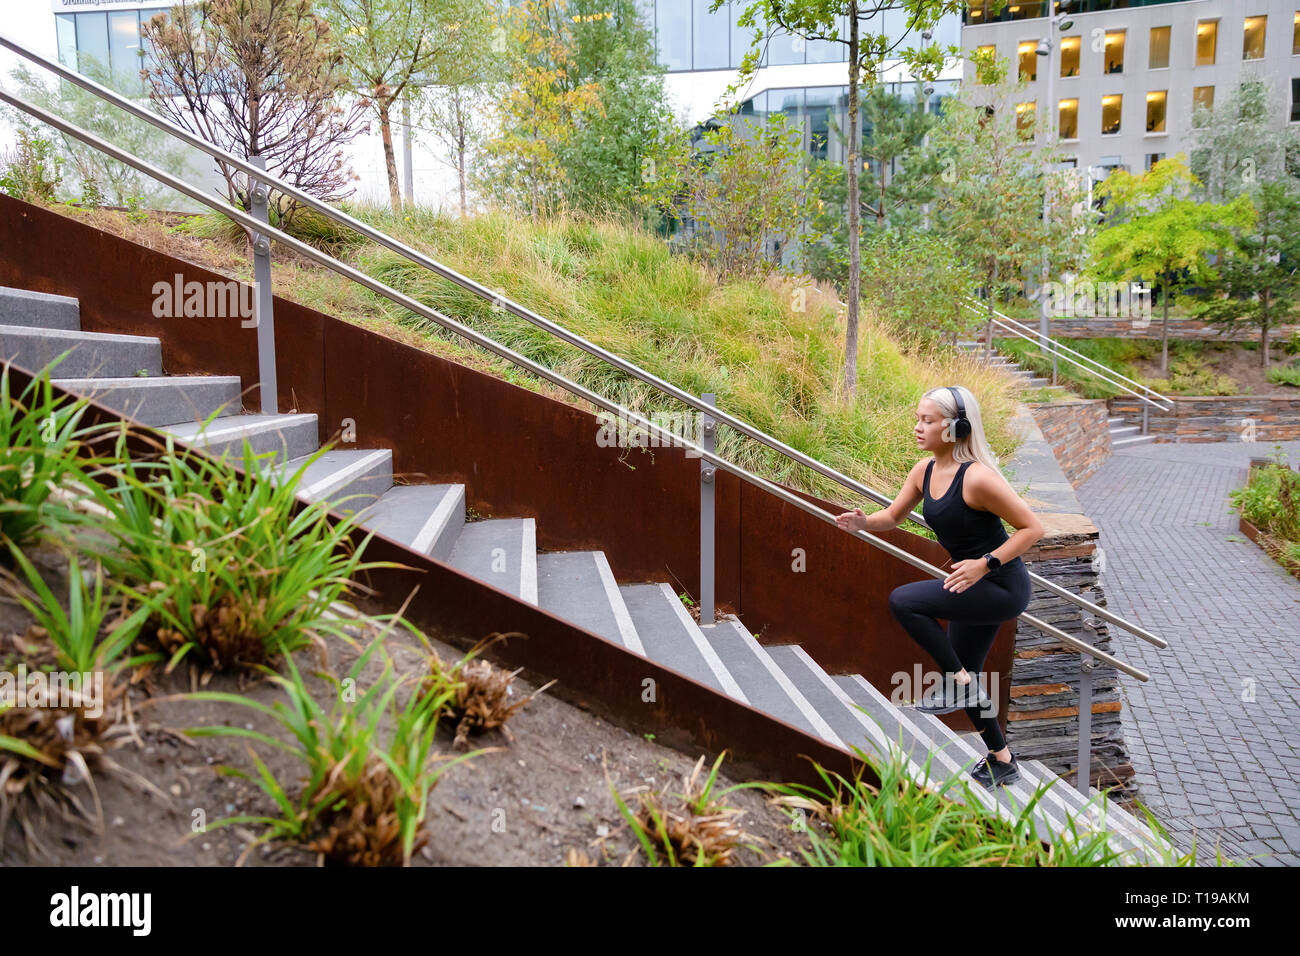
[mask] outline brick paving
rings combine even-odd
[[[1122,447],[1075,491],[1082,506],[1099,529],[1104,561],[1101,579],[1109,608],[1169,641],[1164,650],[1112,626],[1113,653],[1152,675],[1148,683],[1120,674],[1124,732],[1139,786],[1139,795],[1184,850],[1195,840],[1198,860],[1213,864],[1216,845],[1225,856],[1246,865],[1300,865],[1300,678],[1300,583],[1240,532],[1227,492],[1243,485],[1250,457],[1271,457],[1280,443],[1291,468],[1300,462],[1300,442],[1151,443]]]

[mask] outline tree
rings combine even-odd
[[[565,205],[568,175],[563,163],[563,152],[588,114],[602,112],[598,84],[589,81],[574,88],[568,79],[577,50],[571,20],[563,16],[564,0],[525,0],[510,10],[506,56],[510,67],[508,86],[501,91],[498,132],[484,145],[484,156],[475,175],[476,185],[502,202],[536,217],[553,213]]]
[[[392,131],[391,111],[413,81],[424,74],[437,73],[440,65],[459,56],[459,24],[480,15],[478,11],[472,12],[466,0],[318,0],[318,6],[331,27],[348,68],[350,85],[357,94],[367,99],[379,122],[393,212],[402,210]]]
[[[415,88],[413,114],[442,145],[451,158],[448,162],[457,173],[461,216],[468,215],[469,146],[487,135],[489,91],[503,80],[504,72],[498,53],[504,50],[504,29],[495,16],[466,16],[456,24],[456,55],[438,64],[435,84]]]
[[[869,228],[903,230],[919,224],[923,205],[934,198],[934,182],[940,169],[931,151],[922,148],[925,137],[939,119],[925,110],[922,96],[913,104],[879,86],[869,92],[863,100],[867,131],[861,151],[864,159],[860,182],[860,215]],[[847,223],[844,213],[847,196],[847,168],[831,160],[821,160],[811,168],[811,187],[816,197],[810,216],[814,235],[828,237],[828,243],[807,243],[814,276],[835,281],[842,289],[847,282],[849,265]],[[848,152],[847,138],[832,118],[831,132]]]
[[[1247,80],[1235,87],[1227,99],[1212,110],[1197,105],[1194,112],[1193,146],[1187,166],[1202,184],[1204,196],[1213,202],[1225,202],[1244,192],[1252,192],[1258,184],[1293,179],[1300,150],[1300,134],[1293,128],[1275,124],[1271,117],[1284,115],[1265,84],[1259,80]]]
[[[1224,204],[1198,202],[1191,194],[1199,182],[1187,167],[1184,154],[1157,162],[1140,177],[1121,169],[1113,171],[1096,191],[1107,206],[1107,226],[1094,238],[1091,248],[1094,272],[1099,278],[1129,280],[1140,278],[1155,281],[1160,287],[1163,305],[1161,374],[1168,372],[1168,320],[1170,296],[1175,288],[1215,281],[1215,273],[1206,260],[1207,254],[1216,250],[1236,251],[1230,229],[1251,226],[1255,213],[1248,196],[1243,194]]]
[[[1227,329],[1241,323],[1259,328],[1260,335],[1260,363],[1262,368],[1269,367],[1270,329],[1286,323],[1295,310],[1295,298],[1300,289],[1300,198],[1294,185],[1282,179],[1258,184],[1249,194],[1255,214],[1252,226],[1234,231],[1235,252],[1224,257],[1218,266],[1217,275],[1206,284],[1199,296],[1203,301],[1195,314]]]
[[[995,296],[1022,289],[1026,276],[1039,267],[1045,255],[1050,266],[1060,269],[1075,263],[1083,253],[1092,217],[1082,211],[1084,190],[1072,169],[1059,169],[1063,156],[1056,149],[1034,146],[1042,119],[1015,114],[1012,104],[1023,95],[1018,88],[1004,83],[990,89],[970,90],[945,104],[941,123],[930,136],[930,145],[940,166],[932,217],[935,226],[954,240],[959,251],[987,290],[989,306],[988,341],[992,338],[992,306]],[[1043,217],[1045,189],[1052,209],[1062,212]]]
[[[756,27],[756,16],[793,37],[844,44],[847,48],[848,84],[849,150],[846,163],[849,261],[848,274],[846,349],[844,392],[849,401],[856,395],[861,256],[860,252],[859,121],[859,87],[864,81],[869,89],[879,82],[882,66],[889,57],[902,59],[916,78],[930,81],[938,76],[946,58],[962,56],[958,47],[941,48],[936,44],[899,51],[903,38],[891,41],[883,28],[883,10],[894,5],[904,8],[907,25],[905,35],[926,34],[943,15],[960,13],[965,5],[961,0],[753,0],[737,20],[737,26]],[[751,47],[743,59],[738,79],[727,91],[732,92],[753,82],[761,59],[762,29],[756,29]],[[863,24],[873,22],[881,27],[878,33],[863,32]],[[716,11],[727,0],[713,0],[709,11]],[[1005,6],[1006,0],[994,0],[995,12]],[[847,26],[848,37],[840,36],[841,22]]]
[[[149,67],[141,72],[150,86],[150,99],[159,114],[217,146],[244,158],[262,155],[268,171],[326,202],[351,194],[348,182],[357,178],[347,167],[342,148],[361,132],[365,100],[346,110],[335,101],[348,86],[341,55],[333,45],[328,24],[311,12],[310,0],[179,0],[168,14],[157,14],[140,28],[149,49]],[[217,160],[231,205],[251,210],[249,178],[223,161]],[[271,211],[283,225],[292,222],[301,203],[273,190],[270,199]]]

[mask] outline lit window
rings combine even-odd
[[[1152,167],[1165,158],[1166,154],[1164,153],[1150,153],[1145,155],[1145,169],[1149,171]]]
[[[1016,116],[1017,130],[1024,139],[1032,136],[1035,123],[1036,101],[1017,103],[1016,108]]]
[[[1294,14],[1293,33],[1293,55],[1300,55],[1300,10]]]
[[[1060,99],[1058,124],[1060,138],[1064,140],[1073,140],[1078,138],[1078,98]]]
[[[1105,48],[1104,73],[1108,74],[1123,73],[1123,67],[1126,31],[1111,31],[1106,33],[1104,38]]]
[[[1197,43],[1196,66],[1213,65],[1216,61],[1217,35],[1218,21],[1213,19],[1208,21],[1199,21],[1197,27]]]
[[[1060,42],[1061,56],[1061,64],[1060,73],[1061,77],[1074,77],[1079,75],[1081,37],[1063,37]]]
[[[1214,103],[1214,92],[1215,88],[1211,86],[1194,87],[1193,94],[1194,125],[1202,125],[1194,119],[1196,112],[1200,110],[1212,110]]]
[[[1264,52],[1266,25],[1267,16],[1253,16],[1245,18],[1242,59],[1246,60],[1263,58]]]
[[[1150,30],[1149,55],[1149,69],[1158,69],[1169,68],[1169,58],[1171,29],[1168,25],[1161,27],[1155,27]]]
[[[993,62],[996,58],[996,46],[991,44],[977,47],[977,52],[981,58],[987,57],[989,62]],[[980,74],[977,68],[976,75],[976,82],[981,84]]]
[[[1121,125],[1122,99],[1122,94],[1114,94],[1102,97],[1102,134],[1106,135],[1119,133]]]
[[[1035,81],[1037,64],[1036,43],[1032,41],[1025,41],[1018,44],[1019,68],[1019,80],[1024,81]]]
[[[1147,108],[1146,131],[1150,133],[1166,133],[1166,115],[1167,91],[1148,91],[1147,98]]]

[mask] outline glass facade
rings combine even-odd
[[[770,29],[761,17],[755,27],[738,27],[736,22],[750,0],[733,0],[712,13],[707,12],[713,0],[643,0],[641,8],[648,22],[653,24],[659,61],[670,72],[690,72],[715,69],[737,68],[751,47],[756,27],[762,27],[765,41],[760,41],[760,49],[766,46],[760,66],[847,62],[848,17],[840,17],[837,26],[839,41],[811,40]],[[904,7],[891,6],[868,18],[860,20],[859,33],[877,35],[883,32],[900,50],[909,46],[920,46],[925,42],[919,34],[909,34]],[[960,44],[961,19],[954,15],[943,18],[935,28],[931,42],[943,46]]]
[[[1011,0],[998,14],[994,14],[992,0],[976,0],[968,4],[962,18],[963,24],[977,25],[984,23],[1013,21],[1049,16],[1049,0]],[[1065,12],[1072,14],[1112,11],[1141,6],[1153,6],[1177,2],[1186,2],[1186,0],[1071,0]],[[1060,0],[1051,0],[1051,14],[1061,12]]]
[[[140,24],[158,13],[166,12],[166,6],[139,10],[55,14],[58,55],[60,63],[81,73],[89,73],[92,67],[109,72],[115,81],[123,82],[138,78],[139,71],[145,67]]]

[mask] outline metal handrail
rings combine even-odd
[[[99,84],[38,55],[0,34],[0,44],[26,57],[163,130],[295,198],[324,215],[345,224],[373,240],[567,341],[804,465],[884,506],[893,500],[794,449],[758,429],[680,389],[429,258],[398,241],[153,114]],[[648,428],[657,437],[662,434],[701,457],[828,523],[836,523],[833,515],[683,438],[669,434],[655,424],[408,297],[231,206],[215,201],[200,190],[35,106],[0,89],[1,99],[211,208],[255,233],[271,236],[301,254],[530,371],[604,409]],[[1163,638],[1029,571],[1031,579],[1045,589],[1162,648],[1169,646]],[[1141,680],[1149,679],[1142,671],[1030,615],[1022,614],[1020,619],[1070,645]],[[853,532],[874,546],[936,577],[947,577],[944,571],[864,531]],[[913,512],[908,518],[928,528],[925,518]]]
[[[1054,352],[1067,351],[1103,370],[1108,375],[1120,379],[1140,388],[1164,402],[1173,402],[1170,398],[1159,392],[1129,378],[1084,354],[1048,337],[1046,346],[1039,340],[1043,337],[1041,332],[1031,326],[973,299],[967,299],[967,308],[978,307],[978,311],[986,315],[990,312],[1004,321],[1028,330],[1028,333],[1018,332],[1021,337],[1034,340],[1040,347]],[[1155,402],[1149,402],[1156,407],[1161,407]]]
[[[1042,336],[1032,337],[1021,332],[1005,322],[995,318],[989,320],[986,316],[986,321],[1004,327],[1017,336],[1033,342],[1046,352],[1073,364],[1114,386],[1128,392],[1139,400],[1163,411],[1168,411],[1173,405],[1165,406],[1151,400],[1120,383],[1116,382],[1104,374],[1088,368],[1066,355],[1057,353],[1036,340]],[[976,306],[968,304],[965,306],[972,311],[981,312]]]

